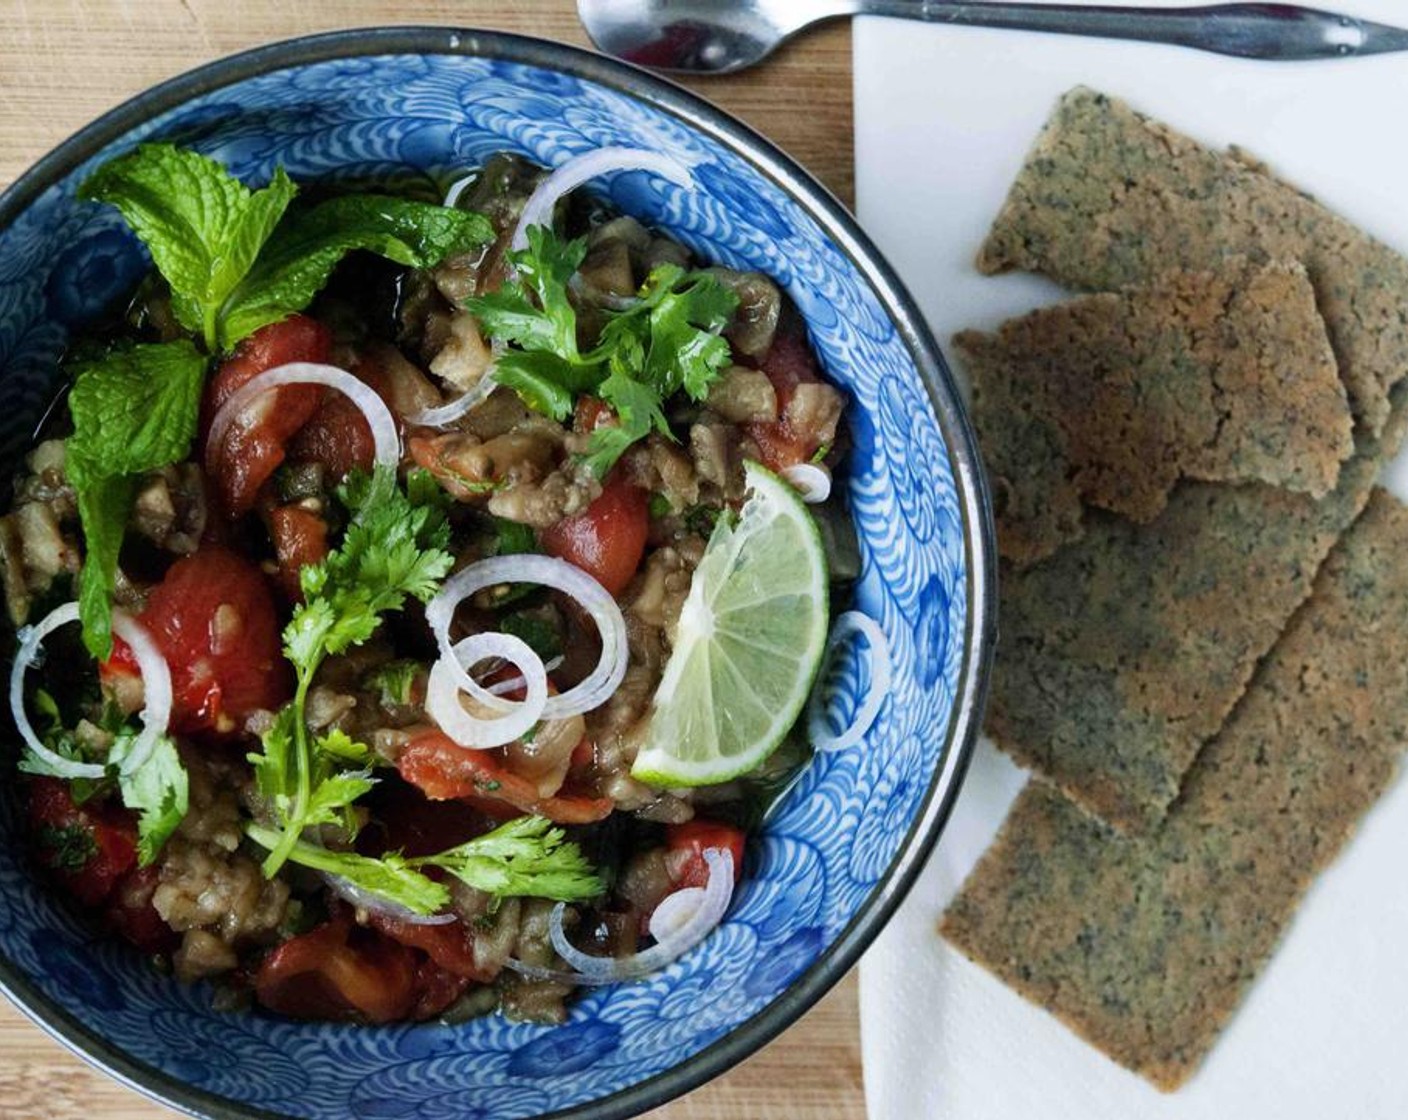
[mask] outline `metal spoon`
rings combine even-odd
[[[953,0],[577,0],[578,14],[589,36],[603,52],[631,62],[660,69],[700,73],[730,73],[762,61],[783,42],[814,23],[847,16],[873,14],[949,24],[1027,30],[1173,44],[1238,57],[1282,61],[1333,58],[1408,50],[1408,31],[1339,14],[1278,3],[1240,3],[1184,8],[1098,7],[1069,4],[960,2]]]

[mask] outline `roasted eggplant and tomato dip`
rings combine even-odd
[[[699,265],[680,244],[571,190],[601,171],[648,170],[690,187],[690,169],[654,154],[604,149],[549,173],[512,156],[494,157],[435,202],[397,194],[298,189],[282,170],[256,190],[192,150],[150,143],[101,167],[81,188],[92,206],[116,207],[154,264],[128,303],[68,348],[61,395],[37,435],[0,526],[0,571],[15,636],[9,700],[22,746],[13,786],[43,873],[89,917],[185,980],[213,979],[217,1001],[295,1016],[377,1022],[504,1013],[554,1022],[576,986],[636,979],[675,960],[720,923],[743,871],[748,835],[813,751],[855,743],[864,727],[832,728],[812,693],[837,605],[857,571],[853,530],[829,480],[844,447],[844,396],[822,378],[799,317],[767,276]]]

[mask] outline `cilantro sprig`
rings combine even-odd
[[[712,275],[667,264],[653,269],[630,308],[608,313],[595,344],[585,352],[580,348],[578,316],[569,296],[571,278],[586,257],[586,239],[563,241],[549,227],[535,226],[527,230],[528,247],[508,255],[516,275],[497,290],[465,301],[490,337],[512,344],[496,361],[494,379],[516,391],[529,406],[562,422],[571,414],[576,396],[591,392],[613,408],[620,422],[594,430],[585,460],[596,475],[603,476],[627,448],[654,430],[673,439],[663,408],[664,401],[679,391],[701,401],[732,359],[729,344],[721,335],[739,305],[737,296]]]
[[[409,859],[394,851],[376,857],[329,849],[297,839],[288,845],[288,833],[251,823],[246,829],[247,836],[273,853],[287,845],[289,861],[338,876],[362,890],[422,915],[432,914],[448,905],[451,894],[445,885],[423,873],[436,868],[497,899],[518,896],[540,897],[569,902],[595,898],[605,890],[602,881],[576,844],[566,840],[564,831],[542,817],[526,816],[509,821],[490,832],[432,856]]]
[[[263,752],[251,755],[260,792],[271,802],[283,832],[263,865],[270,878],[292,854],[305,829],[318,824],[351,824],[350,807],[375,784],[366,765],[370,752],[341,733],[312,737],[306,725],[306,702],[313,680],[325,659],[366,641],[376,632],[385,614],[401,608],[409,598],[428,602],[452,566],[444,493],[425,472],[412,472],[403,490],[390,468],[378,467],[371,476],[355,475],[339,492],[352,517],[341,545],[320,564],[305,566],[299,574],[304,599],[283,632],[284,653],[295,669],[296,686],[293,700],[281,710],[262,738]],[[348,763],[363,767],[349,771]]]

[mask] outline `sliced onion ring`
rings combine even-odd
[[[379,395],[369,386],[347,371],[326,364],[303,362],[294,362],[275,367],[253,377],[232,394],[215,415],[209,430],[208,447],[221,448],[230,428],[244,411],[266,392],[282,386],[304,384],[324,386],[342,393],[361,411],[367,422],[373,438],[376,464],[397,469],[401,456],[400,442],[395,419]]]
[[[780,476],[795,489],[806,504],[819,504],[825,502],[830,496],[832,485],[831,473],[824,467],[811,463],[800,463],[786,467],[780,472]]]
[[[618,688],[627,671],[628,651],[625,620],[617,602],[599,583],[581,569],[559,558],[533,554],[517,554],[478,561],[450,577],[426,609],[426,620],[436,638],[442,655],[435,668],[443,666],[458,687],[486,704],[503,708],[507,702],[486,693],[451,654],[449,631],[457,606],[465,599],[486,587],[515,583],[537,584],[553,588],[577,601],[597,625],[603,650],[598,664],[586,678],[568,692],[548,697],[540,718],[560,719],[592,710],[606,701]]]
[[[341,876],[326,872],[318,872],[320,876],[333,893],[352,905],[370,914],[376,914],[410,924],[428,926],[451,924],[459,919],[454,913],[440,913],[429,915],[419,914],[407,907],[383,898],[372,892],[357,886]]]
[[[124,611],[115,610],[113,614],[113,631],[128,644],[143,680],[144,704],[142,715],[143,728],[121,766],[122,773],[134,773],[147,761],[161,736],[167,732],[172,706],[172,684],[169,666],[146,628]]]
[[[515,691],[525,688],[526,682],[522,676],[515,676],[486,687],[485,691],[495,697],[504,697]],[[560,654],[544,663],[544,670],[550,673],[562,665],[566,658]]]
[[[695,184],[689,168],[674,158],[657,152],[617,146],[609,146],[590,151],[567,160],[538,185],[525,204],[511,242],[511,249],[518,251],[528,247],[527,230],[534,225],[550,225],[552,211],[558,200],[580,185],[603,174],[622,171],[646,171],[653,172],[685,188],[692,188]]]
[[[444,733],[460,746],[473,749],[486,749],[504,745],[520,738],[543,717],[544,704],[548,700],[546,671],[540,658],[519,638],[503,633],[481,633],[460,640],[432,666],[427,687],[426,711]],[[522,702],[510,702],[489,692],[467,673],[469,667],[488,658],[500,658],[513,664],[526,682],[526,696]],[[461,691],[467,692],[481,704],[497,710],[507,709],[505,714],[487,719],[470,714],[459,700]]]
[[[459,396],[447,403],[415,412],[406,416],[407,422],[416,426],[442,429],[451,425],[483,403],[498,386],[491,366],[474,385]]]
[[[120,766],[123,773],[133,773],[147,761],[160,736],[166,732],[171,711],[172,689],[169,668],[145,628],[125,612],[118,610],[113,613],[113,631],[130,646],[142,678],[144,690],[143,728]],[[59,607],[34,625],[21,630],[10,678],[10,702],[16,726],[29,749],[50,766],[55,773],[66,778],[102,778],[106,767],[95,763],[84,763],[65,758],[49,749],[35,732],[27,717],[24,701],[24,681],[27,670],[40,658],[40,647],[45,637],[63,625],[79,621],[78,603],[68,603]]]
[[[574,970],[547,969],[510,958],[506,966],[528,977],[585,985],[607,984],[640,979],[665,967],[704,940],[722,921],[731,900],[734,886],[733,854],[726,849],[708,848],[702,853],[710,872],[704,888],[685,888],[672,893],[657,908],[651,918],[650,931],[657,944],[631,956],[618,958],[593,956],[574,947],[567,938],[563,924],[565,905],[559,902],[549,917],[549,933],[554,950]]]
[[[890,691],[891,681],[891,664],[888,642],[878,623],[860,611],[847,611],[838,616],[829,635],[823,656],[823,667],[808,703],[808,734],[814,749],[821,752],[843,751],[858,744],[871,726]],[[839,734],[833,733],[828,725],[825,712],[828,670],[838,649],[852,636],[863,636],[867,644],[870,668],[868,689],[849,726]]]
[[[459,199],[465,190],[475,182],[479,174],[476,170],[454,181],[447,190],[441,205],[447,208],[453,208],[457,206]]]

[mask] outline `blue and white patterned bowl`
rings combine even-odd
[[[992,537],[981,476],[955,387],[911,300],[845,211],[803,171],[751,131],[672,85],[580,50],[518,37],[429,28],[338,33],[272,46],[208,66],[135,98],[66,142],[0,196],[0,472],[9,472],[56,385],[56,363],[70,332],[128,295],[146,262],[109,210],[74,202],[75,188],[95,166],[149,137],[191,144],[258,181],[282,163],[296,180],[391,178],[439,183],[505,148],[550,166],[591,147],[613,144],[667,151],[694,165],[700,189],[691,193],[642,173],[621,173],[604,186],[617,206],[667,230],[706,259],[775,276],[801,309],[828,375],[848,391],[854,445],[847,482],[864,560],[855,604],[880,623],[892,643],[894,687],[861,749],[817,757],[751,847],[743,884],[726,923],[703,945],[645,983],[589,992],[556,1029],[487,1018],[467,1024],[358,1028],[212,1011],[208,989],[183,987],[89,930],[30,878],[10,797],[0,798],[0,986],[43,1027],[114,1076],[191,1113],[209,1117],[338,1120],[629,1116],[692,1088],[758,1049],[812,1005],[855,961],[905,894],[948,815],[976,729],[992,634]],[[864,689],[864,671],[843,666],[837,719]]]

